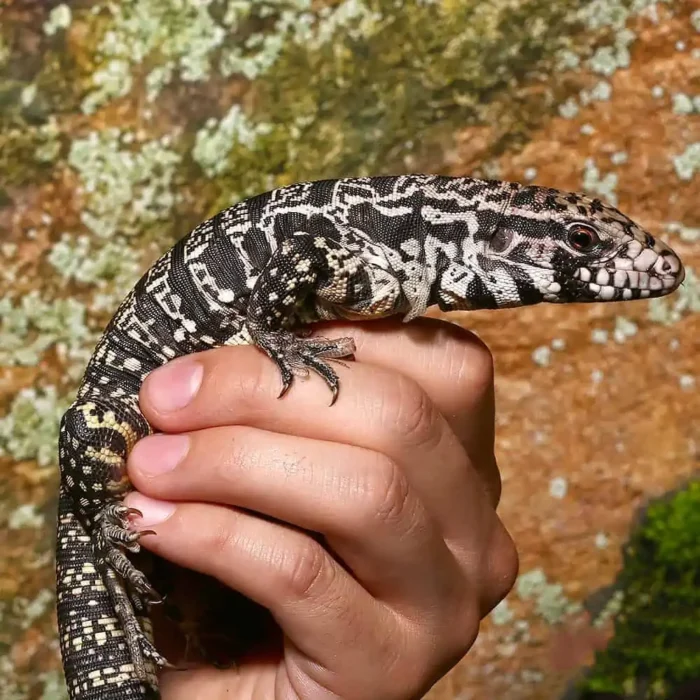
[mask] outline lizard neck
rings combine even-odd
[[[460,184],[456,186],[452,198],[427,196],[423,208],[423,242],[428,271],[426,275],[430,285],[428,305],[437,305],[444,311],[495,308],[511,305],[515,297],[509,292],[513,287],[513,280],[503,265],[490,254],[491,241],[520,187],[517,183],[483,180],[467,180],[468,185]]]

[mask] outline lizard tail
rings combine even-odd
[[[114,612],[114,605],[95,565],[95,558],[90,537],[74,512],[71,497],[62,484],[59,499],[56,551],[57,616],[62,659],[70,700],[158,700],[161,696],[157,689],[156,666],[149,662],[153,677],[153,685],[136,679],[124,632]],[[152,639],[152,632],[148,618],[141,617],[143,629]]]

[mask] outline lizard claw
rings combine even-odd
[[[285,367],[281,365],[281,360],[279,361],[275,359],[275,361],[279,368],[282,375],[282,386],[277,398],[280,399],[286,394],[291,386],[292,382],[292,372]]]
[[[318,337],[299,337],[288,332],[279,331],[262,334],[255,341],[275,363],[282,375],[282,388],[278,396],[279,399],[286,394],[292,383],[294,376],[304,377],[312,370],[325,381],[332,393],[330,405],[336,403],[339,387],[338,376],[329,364],[328,360],[338,362],[339,358],[351,356],[355,350],[354,341],[350,338],[330,339]]]
[[[335,386],[331,387],[332,396],[330,401],[329,406],[333,406],[336,402],[339,390],[339,388],[337,384]]]
[[[139,535],[139,538],[145,535],[156,535],[157,533],[156,531],[149,529],[145,530],[140,530],[136,533]]]
[[[155,605],[162,605],[166,602],[167,594],[162,594],[164,595],[158,595],[157,598],[153,597],[149,600],[150,604]]]

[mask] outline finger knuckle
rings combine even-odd
[[[466,598],[458,609],[459,613],[456,618],[457,624],[455,625],[453,643],[454,648],[460,656],[466,653],[472,646],[478,634],[481,620],[481,614],[478,602],[477,597],[473,595]]]
[[[434,444],[440,438],[440,432],[437,428],[438,416],[437,410],[426,393],[414,382],[402,376],[396,384],[396,391],[393,402],[394,414],[391,421],[392,428],[401,442],[407,442],[413,445],[421,446]]]
[[[329,565],[328,558],[321,546],[309,538],[304,538],[305,542],[300,542],[297,546],[284,552],[278,557],[279,567],[278,576],[284,598],[294,600],[304,599],[319,593],[321,588],[329,587],[333,569]]]
[[[376,462],[368,473],[359,511],[359,518],[358,529],[362,531],[373,531],[378,526],[389,524],[395,525],[399,521],[410,516],[412,499],[410,486],[400,467],[392,460],[379,454]]]
[[[478,373],[489,377],[493,376],[494,370],[494,357],[488,345],[482,340],[475,335],[470,345],[470,362],[474,365],[475,369]]]
[[[490,391],[494,380],[495,372],[494,359],[491,351],[483,341],[476,339],[467,346],[455,348],[457,355],[455,362],[459,364],[459,371],[455,372],[457,390],[481,397]]]
[[[519,567],[519,557],[514,541],[504,526],[500,522],[492,539],[493,543],[489,555],[490,560],[488,569],[490,573],[488,582],[489,596],[488,604],[493,607],[509,593],[517,578]]]
[[[407,690],[414,691],[420,689],[424,691],[434,682],[433,674],[436,667],[451,668],[467,653],[473,644],[478,630],[478,616],[475,623],[463,624],[461,619],[450,616],[449,620],[441,621],[439,626],[427,625],[422,621],[404,622],[402,632],[393,636],[394,647],[385,654],[383,680],[388,688],[402,689],[403,693],[397,693],[394,697],[403,696]]]
[[[467,586],[463,595],[451,597],[450,606],[445,606],[432,631],[433,635],[433,654],[436,648],[442,656],[454,663],[460,659],[471,649],[478,635],[482,616],[480,606],[480,602],[473,586]],[[426,648],[425,653],[430,653],[430,649]]]
[[[440,353],[439,359],[445,375],[455,380],[457,387],[467,390],[472,390],[475,385],[487,385],[493,380],[494,366],[493,356],[488,346],[474,333],[456,324],[448,323],[434,319],[430,319],[442,331],[439,345],[436,351]]]

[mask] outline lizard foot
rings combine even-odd
[[[137,677],[143,680],[148,680],[149,672],[147,661],[150,661],[160,667],[175,668],[157,650],[150,636],[145,631],[136,614],[135,609],[141,608],[140,613],[145,613],[145,607],[135,605],[135,595],[127,590],[124,580],[112,569],[108,568],[105,573],[106,581],[106,586],[114,602],[115,612],[123,628],[125,639]],[[147,632],[151,633],[150,622],[144,623],[149,625]]]
[[[159,666],[172,667],[156,649],[152,640],[150,626],[146,631],[148,606],[163,601],[144,575],[125,554],[124,550],[136,553],[140,551],[139,538],[154,531],[134,531],[130,529],[129,517],[140,513],[119,503],[110,503],[104,506],[96,518],[93,540],[97,566],[114,605],[114,610],[123,630],[137,677],[147,681],[149,674],[149,661]]]
[[[290,387],[294,376],[306,378],[311,370],[322,377],[332,392],[331,406],[335,402],[339,388],[339,381],[337,375],[326,360],[339,362],[339,358],[351,356],[355,350],[354,340],[350,338],[331,339],[320,337],[300,337],[290,332],[276,331],[263,334],[256,338],[256,343],[276,364],[282,376],[282,390],[278,396],[282,397]]]
[[[131,586],[135,592],[144,597],[151,603],[162,602],[162,599],[149,583],[147,579],[124,554],[123,549],[137,554],[140,550],[139,540],[142,536],[156,533],[152,530],[135,531],[130,529],[129,516],[134,515],[142,516],[139,511],[125,506],[119,503],[109,503],[102,509],[96,521],[96,546],[98,558],[105,560],[117,574]]]

